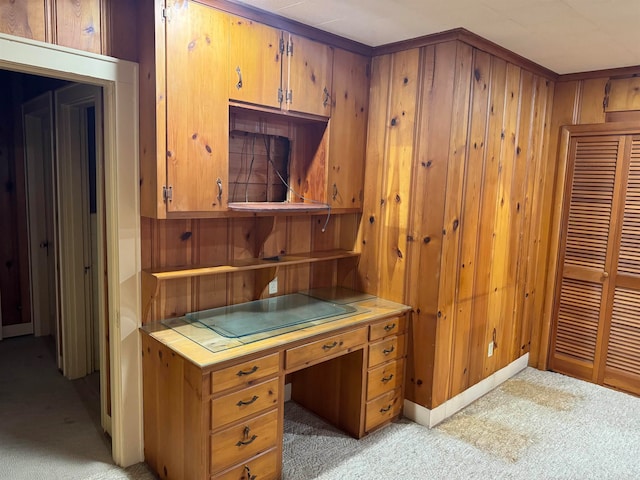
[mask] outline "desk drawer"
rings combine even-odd
[[[395,361],[388,363],[382,365],[369,371],[367,385],[367,400],[372,400],[384,393],[402,386],[404,375],[404,359],[400,359]]]
[[[262,480],[275,480],[277,477],[278,456],[279,450],[276,448],[273,449],[259,456],[246,461],[235,467],[215,476],[214,480],[245,480],[249,479]]]
[[[402,406],[402,389],[397,389],[381,396],[372,401],[368,402],[366,406],[365,429],[367,432],[379,425],[399,414]]]
[[[371,325],[369,335],[369,340],[373,341],[390,335],[395,335],[405,331],[406,321],[406,316],[399,317],[395,317],[384,320]]]
[[[277,406],[279,398],[279,378],[273,379],[225,396],[211,400],[211,406],[212,410],[211,414],[212,422],[211,428],[215,429],[271,407]]]
[[[326,357],[330,357],[342,352],[348,352],[356,347],[365,343],[367,338],[367,327],[363,327],[356,330],[349,331],[342,334],[328,337],[324,339],[287,350],[285,355],[285,368],[290,369],[297,366],[309,365]]]
[[[371,367],[378,365],[384,362],[404,356],[405,348],[405,335],[400,335],[387,338],[372,344],[369,347],[369,357],[368,366]]]
[[[278,409],[274,410],[250,420],[224,430],[211,436],[210,454],[211,458],[211,473],[215,473],[231,466],[250,459],[259,453],[276,446],[278,438]]]
[[[279,353],[275,353],[267,356],[236,364],[236,365],[217,371],[211,372],[211,393],[214,394],[232,388],[240,386],[249,386],[255,384],[257,380],[278,373],[279,369]]]

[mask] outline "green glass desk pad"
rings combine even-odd
[[[339,316],[357,311],[354,307],[327,302],[313,297],[296,293],[229,306],[191,313],[184,315],[188,320],[200,322],[220,335],[229,338],[238,338],[314,321],[325,318]]]
[[[190,313],[182,317],[161,320],[161,324],[172,329],[209,350],[215,352],[254,342],[311,326],[326,323],[368,311],[360,307],[330,302],[299,293],[228,306]]]

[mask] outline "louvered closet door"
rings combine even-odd
[[[600,383],[640,394],[640,135],[630,138],[624,165],[624,175],[626,182],[621,230],[619,234],[619,249],[615,274],[611,279],[613,286],[611,311],[606,334],[607,339],[603,347],[606,362]]]
[[[563,241],[560,256],[560,277],[557,286],[550,363],[550,369],[597,382],[599,373],[598,365],[605,333],[608,300],[611,288],[610,276],[614,258],[617,226],[616,221],[620,207],[622,169],[626,138],[622,136],[573,137],[570,146],[567,176],[569,180],[565,195]]]

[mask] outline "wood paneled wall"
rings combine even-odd
[[[142,217],[142,269],[161,270],[184,266],[210,266],[227,265],[243,259],[339,249],[353,250],[360,214],[331,215],[324,234],[322,230],[327,220],[327,215],[314,215],[263,217],[243,217],[212,219],[156,220]],[[357,260],[352,258],[281,267],[274,262],[273,268],[166,281],[160,283],[158,291],[144,322],[174,317],[185,313],[269,297],[267,285],[276,276],[278,280],[278,296],[311,288],[338,285],[354,287]]]
[[[548,144],[548,163],[562,170],[553,172],[559,176],[543,201],[542,210],[548,224],[547,230],[551,234],[546,238],[544,248],[549,249],[547,266],[546,279],[538,278],[540,285],[546,282],[547,294],[542,310],[536,313],[538,321],[533,324],[530,364],[541,369],[547,369],[553,308],[557,256],[559,245],[559,225],[562,214],[564,179],[564,166],[560,165],[561,149],[567,146],[562,144],[561,132],[562,126],[596,124],[621,121],[635,121],[640,123],[640,95],[638,94],[640,67],[632,67],[607,71],[561,76],[555,86]]]
[[[546,236],[543,208],[544,193],[553,186],[553,177],[541,174],[551,170],[545,148],[554,84],[544,77],[459,41],[450,41],[376,57],[373,62],[364,212],[358,242],[362,255],[359,267],[359,286],[370,293],[413,305],[407,399],[432,409],[530,351],[531,328],[542,309],[543,297],[537,287],[548,258],[540,240]],[[494,346],[493,356],[487,356],[489,342]]]
[[[91,52],[99,53],[133,61],[137,60],[136,25],[137,21],[136,2],[126,0],[0,0],[0,32]]]

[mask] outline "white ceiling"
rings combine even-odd
[[[560,74],[629,66],[640,65],[640,0],[297,0],[236,0],[242,3],[262,9],[371,46],[377,46],[462,27]]]

